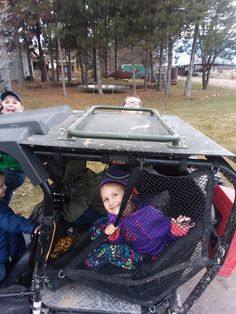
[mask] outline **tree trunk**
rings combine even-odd
[[[203,68],[202,78],[202,82],[203,90],[206,90],[208,88],[210,75],[211,67],[211,66],[207,64],[207,66],[206,64]]]
[[[104,59],[105,65],[105,78],[108,79],[109,71],[109,61],[108,54],[107,45],[105,48],[105,55]]]
[[[95,55],[96,59],[95,57],[96,63],[96,73],[98,89],[98,93],[99,95],[103,95],[102,85],[101,72],[100,58],[100,54],[99,47],[96,47],[95,50]]]
[[[0,51],[1,55],[0,64],[0,76],[3,81],[3,85],[7,90],[11,90],[12,88],[12,86],[10,76],[10,70],[9,66],[10,62],[8,54],[4,36],[2,32],[2,26],[0,23]]]
[[[209,66],[209,68],[207,70],[206,85],[206,90],[208,88],[210,76],[211,68],[211,66]]]
[[[202,61],[202,86],[204,90],[205,88],[204,89],[205,84],[205,80],[206,72],[206,67],[204,63]]]
[[[115,71],[118,70],[118,61],[117,46],[117,39],[115,38],[114,48],[115,50]]]
[[[196,50],[198,36],[199,30],[199,23],[200,21],[198,20],[195,26],[193,38],[193,40],[191,54],[190,62],[188,72],[187,78],[185,84],[184,95],[189,101],[191,94],[191,89],[192,75],[194,67],[194,63]]]
[[[49,51],[50,55],[51,69],[51,79],[54,83],[55,81],[55,70],[54,63],[53,52],[53,48],[51,36],[49,34]]]
[[[150,51],[149,56],[150,71],[150,75],[151,81],[152,82],[156,81],[154,80],[154,76],[153,61],[153,56],[152,51]]]
[[[162,72],[163,56],[163,44],[161,40],[160,47],[160,52],[159,63],[159,67],[157,81],[157,91],[160,91],[161,93],[162,89]]]
[[[202,84],[203,90],[206,90],[207,89],[207,85],[206,74],[204,73],[202,73]]]
[[[82,84],[85,84],[85,76],[84,61],[84,52],[82,48],[78,53],[79,55],[79,62],[81,74],[81,80]]]
[[[29,71],[30,76],[29,78],[32,83],[34,80],[34,76],[33,69],[32,65],[30,52],[28,48],[27,51],[27,56]]]
[[[71,52],[69,48],[67,51],[67,71],[68,81],[71,81],[72,79],[71,64]]]
[[[207,60],[204,54],[202,57],[202,84],[203,90],[206,90],[208,86],[209,78],[208,69],[209,65]]]
[[[25,83],[24,73],[22,59],[21,49],[20,45],[18,32],[16,32],[15,35],[15,57],[17,69],[17,74],[18,86],[20,87],[24,87]]]
[[[132,61],[132,74],[133,88],[133,96],[136,96],[137,95],[136,88],[136,82],[135,73],[136,71],[133,59]]]
[[[62,53],[61,49],[60,40],[58,36],[57,37],[58,49],[60,62],[61,68],[62,84],[63,88],[63,92],[64,96],[67,96],[67,94],[65,82],[64,70],[63,63]]]
[[[31,82],[34,81],[34,77],[32,64],[31,59],[31,55],[28,43],[26,38],[24,38],[25,46],[26,47],[27,59],[29,71],[29,79]]]
[[[96,49],[94,46],[93,51],[94,64],[93,62],[94,69],[94,81],[96,84],[98,79],[97,76],[97,65],[96,61],[97,63],[96,56]]]
[[[166,77],[166,96],[169,97],[170,95],[171,76],[172,65],[173,53],[173,42],[171,36],[168,42],[168,61]]]
[[[72,82],[72,68],[71,55],[71,48],[69,51],[69,67],[70,79]]]
[[[66,77],[68,82],[70,81],[69,68],[69,58],[68,51],[69,50],[65,49],[65,57],[66,67],[66,71],[64,71],[65,77],[65,79]]]
[[[45,63],[42,47],[40,38],[41,32],[39,22],[37,22],[36,25],[36,35],[38,44],[39,54],[40,65],[41,77],[41,81],[43,82],[47,81],[47,79]]]
[[[145,68],[144,83],[144,91],[148,90],[147,89],[148,73],[148,49],[146,49],[145,56],[145,63],[144,61]]]
[[[88,60],[86,52],[84,50],[85,59],[84,57],[85,61],[85,73],[84,71],[85,79],[85,84],[88,84],[89,71]]]
[[[57,40],[56,49],[56,79],[58,83],[59,81],[59,51],[57,50],[59,50],[58,46],[58,42]]]

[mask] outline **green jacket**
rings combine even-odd
[[[104,208],[102,200],[100,194],[99,185],[101,181],[101,175],[96,173],[86,167],[82,172],[76,172],[76,175],[73,180],[71,174],[69,177],[71,182],[65,182],[70,193],[70,198],[68,202],[64,203],[63,210],[63,215],[66,221],[71,222],[75,221],[78,218],[89,208],[96,210],[102,214],[106,212]]]
[[[23,171],[22,167],[21,166],[17,161],[16,159],[9,155],[4,153],[0,153],[0,169],[11,169]]]

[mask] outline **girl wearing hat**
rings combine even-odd
[[[95,226],[90,230],[92,239],[95,239],[103,233],[107,234],[109,242],[103,243],[89,255],[85,262],[88,269],[98,269],[106,264],[110,263],[114,265],[128,269],[132,269],[138,262],[142,260],[145,254],[157,257],[165,250],[172,241],[187,234],[194,224],[190,224],[190,218],[183,216],[176,217],[176,219],[164,216],[160,209],[154,207],[149,205],[136,209],[133,199],[134,194],[138,192],[135,189],[131,195],[117,227],[114,226],[121,205],[128,179],[124,172],[115,167],[111,166],[105,174],[100,185],[100,192],[103,203],[108,215],[108,223],[99,224]]]

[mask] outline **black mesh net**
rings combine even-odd
[[[211,210],[213,187],[213,172],[206,170],[196,170],[185,176],[168,176],[159,174],[152,168],[145,168],[136,183],[132,188],[132,192],[120,218],[117,231],[108,239],[103,239],[98,246],[91,249],[85,261],[73,264],[77,269],[74,274],[78,275],[78,280],[99,289],[122,297],[144,305],[151,305],[164,298],[208,264],[208,245],[211,232]],[[108,222],[104,219],[95,226],[89,235],[97,239]]]

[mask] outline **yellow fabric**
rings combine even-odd
[[[50,253],[50,258],[55,259],[62,255],[64,255],[74,244],[78,238],[78,237],[69,236],[65,236],[65,237],[60,238],[57,242],[54,248]]]

